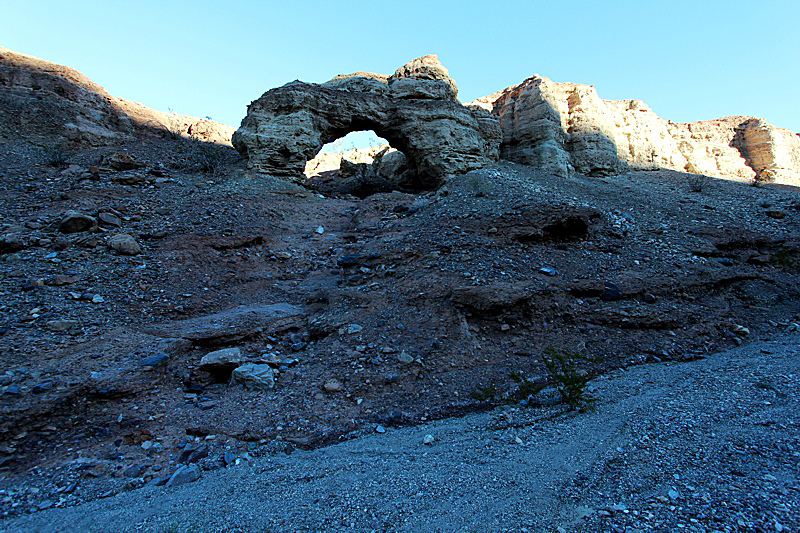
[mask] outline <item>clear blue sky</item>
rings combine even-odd
[[[800,132],[800,2],[796,0],[702,0],[665,2],[572,0],[566,2],[502,1],[489,2],[412,0],[402,2],[310,1],[156,1],[6,0],[0,11],[0,46],[75,68],[115,96],[137,101],[156,109],[203,116],[237,127],[246,112],[246,105],[267,90],[295,79],[322,83],[337,74],[362,70],[389,74],[410,59],[435,52],[458,84],[462,102],[493,93],[537,73],[558,82],[592,83],[603,99],[643,99],[660,117],[681,123],[738,114],[762,117],[777,126]]]

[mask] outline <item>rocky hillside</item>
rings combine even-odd
[[[555,83],[545,77],[533,76],[520,84],[472,102],[492,112],[499,117],[503,134],[500,157],[536,167],[559,176],[570,176],[577,173],[589,176],[611,176],[633,169],[668,169],[726,179],[769,182],[800,185],[800,137],[788,130],[777,128],[762,119],[751,117],[729,117],[680,125],[660,118],[643,102],[638,100],[601,100],[593,86],[570,83]]]
[[[45,61],[0,47],[0,140],[23,138],[37,141],[42,144],[65,143],[96,146],[113,144],[144,136],[157,137],[180,136],[213,143],[230,144],[233,128],[210,120],[155,111],[140,104],[111,96],[104,89],[73,69]]]
[[[382,105],[381,117],[412,107],[400,94],[442,111],[441,131],[463,133],[483,156],[477,169],[450,176],[440,188],[415,194],[396,189],[342,192],[248,170],[233,147],[199,142],[140,125],[150,111],[129,109],[71,70],[35,64],[5,69],[3,128],[0,163],[0,517],[70,506],[143,486],[190,483],[204,472],[248,463],[253,457],[315,447],[501,405],[519,408],[563,404],[558,378],[578,379],[648,362],[693,360],[757,339],[800,331],[800,197],[794,187],[752,186],[668,170],[638,171],[598,178],[551,173],[509,161],[488,162],[481,132],[500,120],[457,103],[453,86],[422,68],[402,68],[393,84],[361,75],[318,86],[292,85],[263,99],[252,122],[271,121],[270,102],[306,95],[317,106],[339,100]],[[355,175],[403,174],[421,160],[443,169],[429,138],[406,159],[384,150],[347,167]],[[41,145],[63,136],[72,139],[60,159],[48,158]],[[319,149],[286,154],[301,174],[306,157]],[[329,125],[358,113],[324,108]],[[566,356],[566,371],[553,371],[547,353]],[[448,152],[460,165],[460,147],[450,135]],[[252,127],[247,152],[264,147]],[[376,90],[358,98],[357,87]],[[415,98],[431,92],[443,98]]]

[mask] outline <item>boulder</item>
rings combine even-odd
[[[660,119],[644,102],[637,100],[603,101],[592,86],[570,83],[555,83],[544,77],[534,76],[516,85],[466,105],[483,108],[498,117],[502,131],[500,154],[502,158],[536,167],[564,178],[576,174],[601,177],[623,173],[628,170],[668,169],[740,181],[761,181],[800,185],[800,137],[790,131],[774,127],[763,120],[751,117],[732,117],[682,124]]]
[[[109,167],[114,170],[119,171],[132,170],[140,168],[145,165],[136,162],[133,157],[126,153],[120,152],[115,152],[104,157],[101,164]]]
[[[136,241],[134,237],[128,234],[116,234],[108,239],[108,246],[112,249],[123,255],[136,255],[141,253],[141,247]]]
[[[266,364],[258,364],[248,363],[233,370],[231,377],[230,384],[235,385],[240,384],[249,389],[263,391],[272,389],[275,385],[274,380],[274,376],[272,368]]]
[[[372,130],[403,153],[425,188],[435,188],[444,183],[449,177],[483,167],[498,158],[500,131],[498,120],[483,109],[469,109],[456,100],[457,88],[435,56],[425,56],[407,64],[390,77],[366,73],[339,76],[324,84],[314,84],[295,81],[267,92],[248,106],[248,113],[233,136],[233,144],[245,159],[249,170],[303,183],[306,163],[318,153],[324,145],[353,131]]]
[[[59,232],[66,234],[78,233],[93,230],[97,225],[97,220],[93,217],[72,210],[68,210],[63,216],[58,228]]]
[[[241,351],[238,347],[233,347],[214,351],[203,356],[200,362],[200,369],[211,373],[226,371],[230,371],[241,365],[244,361]]]

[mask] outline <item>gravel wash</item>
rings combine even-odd
[[[598,400],[592,413],[574,413],[557,406],[540,410],[503,406],[490,412],[363,436],[322,449],[244,461],[223,471],[206,472],[199,481],[176,487],[146,487],[66,509],[55,508],[0,522],[0,532],[130,532],[411,531],[616,532],[763,532],[800,531],[800,407],[798,400],[800,338],[798,334],[757,342],[693,362],[647,364],[616,371],[592,381],[589,390]]]

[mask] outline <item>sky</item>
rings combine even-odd
[[[572,0],[565,2],[412,0],[388,2],[326,1],[169,1],[4,0],[0,14],[0,46],[77,69],[114,96],[140,102],[152,108],[211,119],[237,127],[246,113],[246,106],[266,91],[296,79],[322,83],[341,73],[366,71],[390,74],[410,59],[435,53],[459,86],[459,99],[464,102],[495,92],[537,74],[558,82],[593,84],[602,99],[641,99],[663,119],[686,122],[736,115],[758,116],[777,126],[800,133],[800,1],[791,0],[598,1]]]

